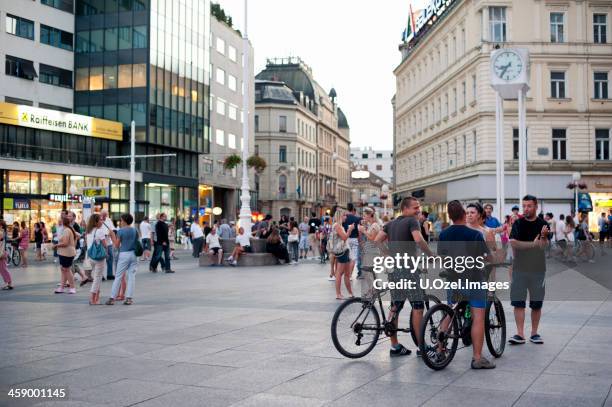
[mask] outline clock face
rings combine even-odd
[[[522,59],[520,57],[516,52],[506,51],[501,53],[495,58],[494,65],[494,71],[497,76],[501,79],[505,81],[511,81],[515,79],[522,73],[523,67]]]

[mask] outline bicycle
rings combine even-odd
[[[410,333],[414,343],[418,346],[416,330],[412,322],[412,309],[410,316],[410,328],[395,327],[394,323],[399,313],[395,313],[389,321],[385,315],[382,297],[389,289],[373,290],[371,298],[352,298],[342,303],[334,314],[331,325],[331,332],[333,344],[340,354],[349,358],[360,358],[366,356],[377,345],[381,332],[389,337],[399,332]],[[424,300],[425,309],[430,309],[430,302],[441,304],[440,300],[435,295],[425,294]],[[378,308],[383,319],[381,324]],[[349,349],[356,346],[355,350]]]
[[[420,334],[420,347],[422,358],[426,365],[434,370],[442,370],[451,362],[458,348],[459,338],[465,347],[472,345],[471,334],[471,308],[468,301],[464,299],[457,302],[451,306],[444,304],[435,304],[428,310],[423,319]],[[506,322],[502,303],[493,292],[488,294],[485,312],[485,336],[487,347],[494,358],[500,358],[505,350],[506,334]]]
[[[7,268],[11,263],[16,267],[20,266],[21,261],[21,253],[19,252],[17,244],[13,242],[7,242],[7,243],[5,247]]]

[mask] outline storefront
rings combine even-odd
[[[161,213],[166,213],[168,220],[183,219],[188,219],[196,214],[198,202],[196,188],[182,187],[174,185],[151,183],[145,184],[145,199],[148,203],[147,208],[147,215],[150,219]]]

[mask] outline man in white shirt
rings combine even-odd
[[[211,266],[221,265],[223,257],[223,251],[219,240],[219,236],[217,234],[217,230],[215,226],[211,231],[206,237],[206,245],[205,250],[214,260],[214,256],[217,256],[217,262],[212,261]]]
[[[251,251],[250,242],[249,236],[245,234],[244,228],[240,227],[238,231],[238,235],[237,235],[235,240],[236,244],[234,250],[230,256],[227,260],[232,266],[236,266],[239,258],[243,253],[247,253]]]
[[[110,236],[110,232],[116,230],[115,226],[111,220],[108,216],[108,210],[102,208],[100,215],[104,227],[106,238],[107,247],[109,248],[107,251],[107,280],[114,280],[115,263],[113,260],[115,256],[116,252],[115,248],[113,247],[113,243]]]
[[[190,236],[192,244],[193,250],[192,255],[194,258],[198,258],[201,252],[204,241],[204,234],[201,227],[199,223],[199,219],[197,217],[191,225],[190,230]]]
[[[143,261],[150,260],[151,240],[152,229],[147,216],[145,216],[139,226],[140,232],[140,236],[143,249],[143,255],[141,259]]]

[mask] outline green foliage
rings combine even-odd
[[[226,14],[223,8],[217,3],[211,3],[211,13],[218,21],[226,23],[229,27],[232,27],[233,22],[232,21],[232,17]]]
[[[231,169],[235,168],[242,163],[242,161],[241,157],[235,154],[234,154],[227,156],[224,161],[224,168],[227,169]]]
[[[261,157],[256,155],[253,155],[247,159],[247,166],[254,169],[257,173],[262,173],[265,169],[267,165],[266,161]]]

